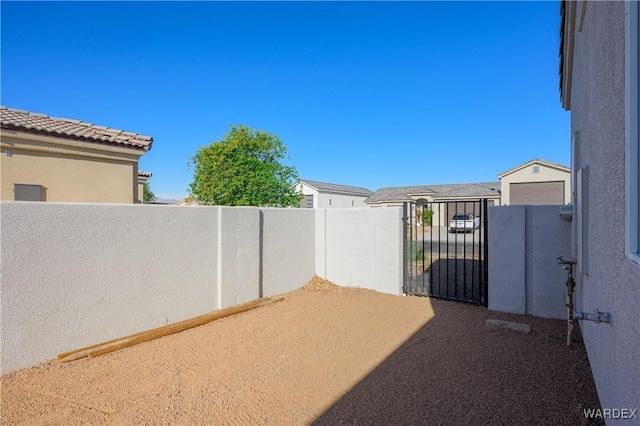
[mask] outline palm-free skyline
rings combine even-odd
[[[497,181],[496,175],[533,158],[569,164],[569,115],[560,107],[558,90],[559,4],[555,2],[2,2],[2,104],[8,107],[76,119],[153,136],[155,145],[140,161],[140,169],[152,172],[151,188],[159,198],[182,198],[194,173],[186,165],[199,147],[221,139],[233,123],[277,134],[288,147],[290,160],[302,178],[377,189],[386,186]]]

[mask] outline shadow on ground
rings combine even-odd
[[[493,312],[481,307],[446,301],[431,299],[435,316],[392,354],[338,400],[312,423],[317,426],[343,424],[418,425],[536,424],[559,425],[604,424],[586,419],[582,410],[600,408],[592,376],[580,334],[576,327],[572,347],[566,347],[566,323],[562,321]],[[487,328],[484,323],[488,317],[526,323],[532,326],[532,333],[526,334],[508,330]]]
[[[420,262],[413,262],[409,266],[406,292],[410,294],[423,295],[467,301],[480,304],[484,301],[486,291],[483,285],[483,268],[486,268],[486,262],[475,259],[455,259],[444,258],[425,261],[425,266]]]

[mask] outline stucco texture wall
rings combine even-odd
[[[263,260],[262,269],[262,293],[265,297],[290,291],[304,284],[314,275],[315,267],[315,218],[316,210],[308,209],[284,209],[267,208],[261,209],[262,221],[262,256]]]
[[[46,198],[42,201],[55,202],[120,203],[130,204],[137,200],[138,191],[137,182],[137,155],[130,158],[91,158],[77,154],[54,152],[45,152],[13,148],[11,157],[6,155],[6,148],[3,146],[0,166],[1,183],[0,194],[1,200],[14,200],[14,184],[29,184],[42,185],[45,189]],[[3,136],[3,145],[11,146],[12,138]]]
[[[329,265],[318,274],[325,279],[327,271],[349,271],[348,275],[332,274],[337,283],[399,294],[401,286],[401,225],[399,209],[334,209],[328,226],[318,218],[323,209],[262,209],[251,207],[174,206],[16,202],[2,202],[0,208],[0,372],[5,373],[54,358],[60,353],[157,327],[259,298],[287,292],[306,284],[318,269],[316,264]],[[325,262],[327,234],[336,256]],[[364,226],[352,226],[360,221]]]
[[[217,240],[215,226],[218,209],[178,208],[158,208],[154,206],[91,205],[16,202],[1,204],[1,281],[0,292],[1,370],[5,372],[52,358],[59,353],[178,321],[211,311],[217,304],[215,289]]]
[[[319,209],[317,219],[318,234],[317,241],[316,274],[331,281],[347,286],[370,288],[382,292],[398,295],[402,294],[402,209],[397,207],[381,209]]]
[[[522,314],[529,314],[541,317],[566,319],[565,299],[567,292],[566,284],[567,274],[558,264],[556,258],[562,255],[566,260],[571,258],[570,240],[571,236],[571,224],[559,218],[559,206],[497,206],[489,208],[489,236],[488,240],[489,258],[489,308],[493,310]]]
[[[597,310],[611,312],[611,324],[598,324],[586,321],[580,323],[599,396],[602,406],[608,408],[640,408],[640,304],[640,268],[625,260],[625,160],[625,116],[624,37],[625,2],[589,2],[581,33],[576,30],[573,63],[571,102],[571,129],[577,143],[573,168],[577,170],[588,166],[588,181],[585,196],[588,200],[588,240],[585,253],[589,263],[588,275],[578,274],[577,309],[590,312]],[[576,213],[580,213],[581,206],[576,206]]]

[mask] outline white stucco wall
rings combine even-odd
[[[316,274],[340,285],[366,288],[397,295],[402,294],[402,210],[398,207],[383,209],[319,209],[316,223],[320,231],[324,225],[324,237],[319,231],[316,262]]]
[[[0,206],[0,372],[4,373],[52,359],[60,353],[157,327],[258,298],[287,292],[306,284],[320,268],[320,277],[331,279],[337,284],[357,286],[399,295],[401,286],[401,222],[399,209],[333,209],[325,222],[327,210],[213,207],[207,206],[182,207],[176,206],[2,202]],[[327,259],[327,240],[331,251]]]
[[[488,253],[490,261],[488,263],[488,273],[489,309],[506,312],[521,314],[526,314],[526,255],[525,232],[526,206],[489,207],[488,240]]]
[[[533,163],[501,178],[501,201],[503,205],[510,205],[510,187],[511,183],[526,183],[545,182],[564,181],[564,196],[565,204],[571,203],[571,195],[570,172],[547,166],[543,163]],[[539,166],[539,173],[533,173],[533,166]]]
[[[489,208],[489,234],[488,239],[489,261],[489,309],[520,314],[530,314],[541,317],[566,319],[566,308],[565,303],[567,274],[558,264],[556,258],[562,256],[567,260],[571,259],[570,239],[571,231],[570,223],[559,218],[559,206],[499,206]]]
[[[581,32],[575,33],[571,98],[571,130],[575,140],[572,169],[577,170],[588,167],[589,173],[583,196],[586,202],[583,206],[576,205],[575,211],[578,216],[584,206],[588,217],[586,228],[587,240],[583,248],[588,264],[588,274],[582,273],[577,276],[577,309],[590,312],[597,310],[611,313],[611,324],[598,324],[586,321],[580,323],[602,408],[640,408],[640,302],[640,269],[625,259],[625,163],[624,54],[625,40],[624,36],[625,6],[624,2],[589,2]]]
[[[218,246],[216,222],[218,210],[214,208],[162,208],[147,205],[67,204],[11,202],[0,204],[2,230],[1,236],[0,295],[1,369],[3,373],[45,361],[63,352],[200,315],[215,309],[218,302],[215,281],[218,266],[216,256]]]
[[[218,250],[216,254],[218,267],[217,269],[216,286],[218,304],[216,308],[221,309],[250,301],[262,297],[260,287],[261,251],[261,213],[258,208],[250,207],[204,207],[208,209],[212,208],[219,210],[217,223],[211,224],[217,227]]]
[[[269,209],[261,209],[263,227],[262,244],[262,292],[265,297],[293,290],[305,284],[313,277],[315,269],[315,209]]]

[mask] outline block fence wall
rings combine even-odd
[[[561,255],[567,260],[571,260],[571,223],[561,219],[559,215],[559,206],[489,206],[489,234],[488,239],[489,261],[489,309],[520,314],[529,314],[541,317],[565,319],[567,314],[565,305],[567,290],[566,286],[567,272],[558,265],[556,258]]]
[[[259,298],[287,292],[305,285],[315,274],[341,285],[367,288],[398,295],[402,294],[402,230],[400,209],[296,209],[209,207],[3,202],[0,208],[0,374],[54,359],[59,353],[146,330]]]

